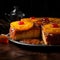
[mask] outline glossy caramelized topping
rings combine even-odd
[[[46,17],[41,19],[44,21],[48,21],[50,20]]]
[[[29,18],[22,18],[21,21],[26,21],[31,22],[31,19]]]
[[[32,17],[28,18],[24,18],[20,20],[22,21],[26,21],[33,22],[37,22],[37,21],[41,22],[40,18]]]
[[[59,28],[59,25],[55,23],[53,23],[52,26],[54,28]]]
[[[53,23],[51,24],[47,24],[43,26],[43,30],[46,32],[51,33],[60,33],[60,24],[57,24]]]
[[[49,18],[45,17],[46,18],[42,18],[42,23],[45,23],[43,24],[48,23],[50,22],[49,19]]]
[[[40,18],[30,17],[30,20],[33,22],[37,22],[37,21],[41,22]]]
[[[26,30],[27,30],[33,27],[33,23],[32,22],[24,21],[25,22],[21,21],[14,21],[16,22],[12,22],[10,25],[12,29],[13,28],[21,31]]]

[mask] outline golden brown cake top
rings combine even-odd
[[[41,23],[41,19],[39,18],[33,17],[29,17],[31,18],[22,18],[21,21],[26,21],[35,22],[40,21]]]
[[[34,26],[40,27],[42,23],[41,18],[31,17],[29,18],[24,18],[20,20],[22,21],[26,21],[31,22],[35,25]]]
[[[25,22],[21,21],[13,21],[15,22],[11,22],[10,25],[11,28],[22,31],[27,30],[33,27],[33,23],[32,22],[24,21]]]
[[[52,24],[47,24],[42,27],[44,31],[44,32],[48,33],[52,33],[56,34],[59,33],[60,35],[60,24],[54,23],[50,23]]]
[[[60,23],[60,18],[56,18],[48,17],[43,17],[41,18],[42,22],[42,26],[43,25],[50,23]]]
[[[60,18],[49,18],[50,21],[56,23],[60,23]]]

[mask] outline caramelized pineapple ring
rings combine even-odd
[[[13,22],[10,24],[11,28],[12,28],[23,31],[23,30],[27,30],[33,27],[33,23],[31,22],[23,21],[25,22],[21,21],[17,21]]]

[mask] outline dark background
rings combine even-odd
[[[10,20],[10,15],[8,18],[7,14],[5,17],[5,13],[9,13],[8,14],[13,10],[13,6],[18,6],[20,11],[23,11],[21,12],[25,13],[25,17],[29,17],[33,16],[40,17],[60,17],[60,1],[56,0],[53,1],[49,0],[0,0],[0,34],[5,33],[5,34],[9,33],[10,23],[7,21],[11,21],[15,18],[11,19]]]
[[[60,4],[58,0],[50,1],[52,0],[48,1],[50,0],[0,0],[0,17],[4,18],[2,17],[4,17],[4,13],[7,12],[8,12],[8,13],[12,10],[13,6],[19,6],[20,10],[25,13],[27,17],[30,16],[39,16],[39,17],[43,16],[56,17],[60,17]]]

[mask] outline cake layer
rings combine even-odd
[[[60,34],[47,34],[43,32],[45,31],[42,31],[42,35],[44,43],[47,45],[60,45]]]
[[[41,33],[40,30],[40,28],[35,28],[37,27],[33,28],[29,29],[31,30],[23,31],[19,31],[15,30],[12,28],[10,28],[10,38],[14,39],[15,40],[23,39],[32,38],[39,38]]]

